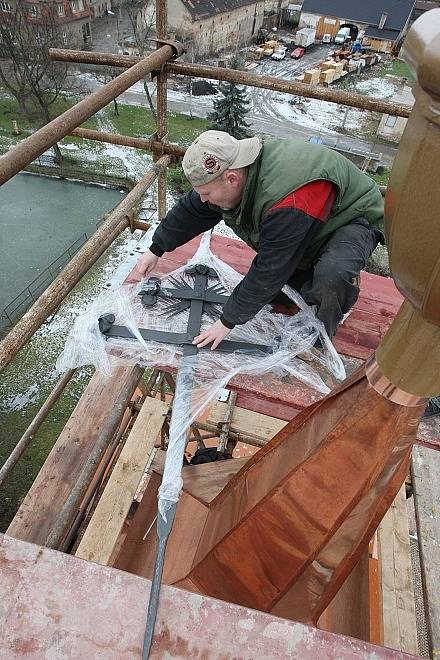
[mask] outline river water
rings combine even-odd
[[[1,303],[0,310],[68,247],[84,233],[89,235],[95,231],[97,221],[122,200],[124,192],[107,188],[51,178],[20,174],[12,179],[0,189],[0,249]],[[0,467],[6,459],[61,375],[55,371],[55,362],[64,345],[65,339],[74,320],[102,290],[120,264],[125,261],[134,240],[126,230],[104,254],[63,303],[58,311],[34,335],[0,377]],[[0,532],[4,532],[75,405],[91,373],[91,369],[79,369],[63,395],[56,404],[30,446],[0,490]]]
[[[0,188],[0,280],[3,284],[0,288],[0,311],[67,249],[85,234],[90,235],[96,230],[96,224],[105,213],[109,211],[121,201],[125,193],[114,189],[72,181],[23,173],[16,176]]]

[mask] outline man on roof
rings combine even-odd
[[[130,280],[139,280],[154,270],[159,258],[213,227],[222,220],[257,253],[247,274],[234,290],[224,306],[221,318],[193,340],[199,348],[211,344],[214,350],[231,329],[252,319],[264,305],[271,303],[286,303],[288,299],[280,290],[287,284],[298,290],[308,305],[316,305],[316,317],[322,321],[330,338],[334,336],[340,322],[359,296],[358,277],[379,241],[383,243],[383,200],[376,183],[343,156],[323,146],[295,140],[253,137],[239,140],[222,131],[209,130],[203,133],[189,146],[183,159],[183,170],[193,189],[179,200],[162,221],[154,233],[151,246],[140,258]]]

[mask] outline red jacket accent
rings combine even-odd
[[[291,193],[271,207],[268,211],[268,213],[277,209],[284,208],[295,208],[320,221],[325,223],[330,214],[337,195],[337,187],[332,183],[325,180],[318,180],[305,185]]]

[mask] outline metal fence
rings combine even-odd
[[[5,330],[13,326],[17,321],[38,298],[47,287],[57,276],[67,264],[74,255],[86,241],[89,238],[85,232],[77,239],[58,257],[53,261],[27,286],[6,306],[0,314],[0,333]]]
[[[58,176],[69,178],[75,178],[75,176],[83,180],[86,175],[92,175],[120,179],[124,180],[132,187],[132,181],[128,170],[124,162],[119,157],[112,157],[109,162],[97,161],[93,161],[92,167],[87,167],[84,163],[80,163],[70,160],[69,156],[65,156],[62,163],[57,162],[54,155],[50,153],[44,153],[32,161],[31,165],[46,168],[56,168]]]

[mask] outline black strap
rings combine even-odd
[[[188,333],[176,333],[139,328],[139,332],[145,341],[154,341],[160,343],[171,344],[185,346],[191,346],[195,351],[193,354],[198,350],[196,346],[192,344],[193,338],[188,336]],[[228,353],[239,351],[251,354],[257,352],[261,352],[265,354],[273,354],[273,347],[266,345],[235,341],[223,340],[218,346],[216,350]],[[106,338],[138,339],[126,326],[113,325],[111,328],[102,333]],[[210,348],[208,346],[203,348]]]

